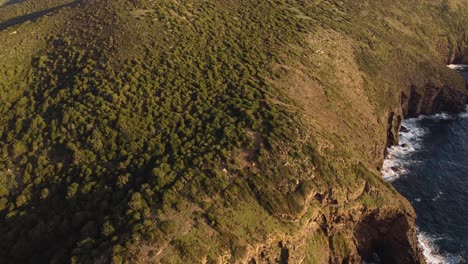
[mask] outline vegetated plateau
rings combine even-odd
[[[387,146],[397,143],[402,118],[441,111],[461,112],[467,99],[465,81],[444,64],[468,62],[468,2],[461,0],[362,0],[235,0],[36,0],[3,1],[0,10],[0,187],[0,263],[359,263],[377,254],[384,263],[424,263],[416,241],[413,209],[379,173]]]

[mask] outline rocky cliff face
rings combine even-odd
[[[364,260],[371,260],[377,256],[382,263],[425,263],[416,239],[415,220],[416,216],[409,203],[396,192],[382,193],[382,190],[393,188],[379,180],[366,179],[364,172],[360,178],[366,180],[352,190],[334,187],[324,193],[313,193],[308,196],[321,203],[321,210],[313,214],[304,216],[307,220],[299,232],[276,238],[266,244],[261,244],[251,251],[245,261],[251,263],[271,263],[276,261],[280,263],[358,263]],[[462,81],[457,78],[456,85],[452,86],[442,83],[437,84],[431,83],[419,86],[411,85],[406,88],[402,86],[400,103],[389,113],[386,128],[387,133],[386,144],[380,146],[387,147],[398,143],[398,135],[403,119],[443,112],[456,113],[463,111],[468,98],[468,93],[464,90]],[[368,206],[363,198],[368,195],[382,196],[392,200],[383,202],[377,209],[372,205]],[[377,165],[384,155],[375,157]],[[321,252],[314,254],[310,252]]]
[[[404,118],[444,111],[456,112],[463,109],[467,93],[463,79],[448,69],[445,62],[462,62],[468,13],[468,2],[460,0],[443,1],[397,0],[361,1],[229,1],[146,1],[101,0],[91,1],[64,1],[29,0],[0,8],[0,104],[0,231],[4,235],[0,241],[0,262],[113,263],[360,263],[376,256],[384,263],[425,263],[417,245],[414,222],[416,216],[410,204],[387,183],[382,180],[380,170],[387,146],[398,144],[398,132]]]
[[[361,180],[360,184],[347,183],[351,188],[340,188],[339,180],[333,183],[328,192],[313,195],[321,204],[321,211],[309,218],[305,228],[291,237],[278,238],[282,245],[281,250],[273,243],[262,246],[250,256],[251,263],[269,263],[273,260],[283,260],[287,257],[290,263],[356,263],[371,259],[373,255],[378,255],[382,263],[425,263],[416,241],[415,220],[416,216],[409,203],[389,186],[374,177],[380,177],[378,170],[381,165],[387,147],[398,143],[398,135],[403,119],[443,112],[457,113],[464,110],[468,95],[463,79],[446,68],[445,62],[461,62],[462,47],[466,42],[462,37],[455,44],[457,51],[445,53],[440,51],[435,44],[429,44],[435,52],[429,56],[422,51],[419,58],[401,63],[401,57],[389,58],[379,65],[380,56],[375,53],[369,56],[375,59],[374,70],[367,70],[366,65],[360,64],[362,53],[349,54],[353,44],[346,36],[335,32],[318,31],[321,39],[309,39],[310,45],[326,43],[327,47],[320,50],[305,49],[309,59],[315,62],[314,66],[330,67],[338,81],[327,82],[301,65],[294,65],[287,72],[289,80],[282,85],[311,118],[310,124],[320,136],[319,141],[328,152],[323,154],[330,160],[346,163],[361,162],[371,170],[359,174]],[[324,96],[321,89],[334,89],[333,85],[341,87],[340,98],[332,98]],[[348,160],[339,155],[351,149],[357,157],[352,157]],[[349,120],[361,120],[363,125],[358,122],[347,124],[351,129],[341,126]],[[368,197],[379,197],[386,200],[375,203],[374,199],[369,203]],[[394,86],[391,93],[381,90],[388,85]],[[362,87],[372,90],[363,93]],[[307,64],[307,59],[303,59],[300,63]],[[438,43],[432,39],[426,43]],[[317,256],[309,252],[321,252]],[[385,45],[376,40],[376,45]],[[348,174],[350,173],[341,171],[335,173]],[[390,44],[391,50],[398,48]],[[368,110],[373,116],[366,115]],[[463,35],[464,29],[458,33]],[[367,134],[374,136],[370,139]],[[334,63],[328,59],[335,59]]]
[[[449,86],[438,86],[435,84],[428,84],[421,87],[411,86],[402,92],[401,97],[401,108],[398,108],[395,112],[391,112],[389,116],[387,139],[387,146],[391,146],[398,143],[398,133],[400,129],[402,120],[405,118],[414,118],[420,115],[429,115],[442,112],[451,113],[458,113],[464,111],[468,98],[467,92],[462,89]]]
[[[465,31],[464,33],[460,33],[459,40],[452,44],[450,44],[447,50],[447,47],[445,52],[443,51],[440,52],[443,59],[447,64],[468,64],[468,46],[467,48],[466,44],[468,41],[467,33]]]

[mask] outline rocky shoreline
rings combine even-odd
[[[436,85],[432,83],[419,87],[412,85],[401,93],[401,107],[394,112],[391,112],[389,116],[387,140],[387,147],[398,144],[399,140],[399,134],[400,130],[405,128],[401,126],[403,119],[410,118],[415,118],[421,115],[430,115],[444,112],[456,114],[465,111],[465,106],[468,101],[468,93],[454,87],[443,85]],[[396,244],[400,245],[405,244],[411,251],[408,258],[400,253],[406,251],[403,249],[397,250],[387,257],[382,256],[382,263],[426,263],[421,254],[420,250],[415,242],[416,230],[414,223],[416,215],[407,215],[406,218],[411,218],[408,222],[404,221],[400,221],[396,228],[400,234],[406,235],[408,239],[404,241],[400,241]],[[398,241],[397,237],[393,238]],[[394,246],[389,247],[394,249]]]
[[[415,224],[416,214],[410,203],[398,193],[392,186],[381,179],[377,182],[367,179],[356,193],[348,194],[346,198],[339,198],[340,193],[344,191],[336,188],[324,193],[313,193],[313,197],[318,197],[323,207],[322,212],[313,215],[304,227],[304,231],[299,233],[295,236],[287,236],[275,239],[271,243],[260,245],[250,252],[247,259],[252,263],[269,263],[273,259],[281,260],[280,263],[302,263],[307,252],[304,248],[309,235],[315,237],[318,233],[328,240],[328,245],[323,245],[323,262],[334,263],[355,263],[371,260],[377,255],[380,263],[425,263],[424,255],[418,245],[417,232]],[[428,79],[418,82],[410,83],[401,91],[399,102],[387,116],[386,139],[381,146],[381,153],[374,156],[374,163],[379,171],[388,147],[398,144],[402,121],[407,118],[412,118],[421,115],[429,115],[442,112],[457,113],[464,111],[465,105],[468,101],[468,90],[464,89],[464,84],[461,79],[451,83],[435,79]],[[369,194],[378,196],[391,197],[391,201],[386,201],[384,205],[375,207],[366,205],[362,198]],[[346,255],[339,252],[334,245],[337,234],[346,234],[345,239],[349,242]],[[277,255],[277,240],[282,241],[281,256]]]
[[[461,1],[450,2],[389,0],[371,1],[155,1],[93,0],[62,8],[43,16],[32,23],[14,19],[44,11],[51,1],[27,1],[0,9],[0,16],[8,28],[0,32],[0,55],[5,59],[0,71],[0,87],[4,94],[0,122],[0,171],[6,176],[5,190],[0,190],[0,215],[3,219],[0,230],[6,236],[0,242],[0,262],[154,263],[361,263],[377,258],[383,263],[425,263],[417,243],[414,208],[380,174],[387,147],[399,143],[398,133],[405,118],[445,111],[460,112],[467,99],[466,83],[444,64],[467,62],[468,3]]]

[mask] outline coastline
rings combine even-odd
[[[424,115],[417,118],[407,119],[403,121],[403,128],[400,132],[400,140],[399,144],[393,146],[388,149],[388,154],[384,162],[382,173],[384,180],[391,183],[411,173],[410,167],[412,163],[416,163],[421,162],[413,159],[412,155],[424,148],[424,144],[423,140],[429,131],[424,126],[423,122],[429,120],[443,121],[454,120],[457,118],[464,118],[468,117],[468,105],[466,105],[466,111],[456,115],[451,115],[446,113],[442,113],[428,116]],[[416,228],[418,241],[418,245],[424,256],[427,263],[432,264],[458,263],[459,257],[448,254],[441,253],[436,243],[439,238],[430,234],[424,232]],[[433,200],[437,199],[444,193],[440,193]],[[421,202],[419,198],[413,202]]]
[[[422,140],[427,131],[420,123],[423,119],[442,120],[450,120],[459,117],[463,118],[468,116],[468,103],[464,107],[464,111],[450,111],[450,113],[442,111],[434,111],[438,113],[432,114],[420,110],[411,112],[411,106],[409,103],[405,106],[408,110],[403,109],[405,118],[397,123],[398,129],[395,134],[394,125],[394,119],[389,122],[390,127],[389,131],[390,143],[385,151],[385,158],[382,165],[381,173],[384,180],[391,183],[397,180],[403,175],[410,173],[407,167],[409,162],[418,162],[411,160],[412,154],[423,148]],[[458,263],[459,257],[448,254],[441,254],[435,242],[438,238],[421,231],[416,226],[416,233],[418,242],[418,246],[422,253],[426,262],[430,264]],[[468,83],[468,72],[462,73],[461,70],[468,69],[468,65],[450,64],[447,67],[461,74]]]

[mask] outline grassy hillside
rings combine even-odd
[[[414,215],[409,204],[388,184],[381,180],[378,171],[386,146],[389,112],[401,114],[402,93],[411,87],[423,93],[427,87],[439,87],[465,95],[464,81],[445,68],[444,63],[462,56],[467,31],[468,5],[465,1],[287,1],[210,1],[64,1],[28,0],[0,7],[0,214],[0,262],[13,263],[101,263],[264,262],[281,261],[313,263],[359,261],[373,251],[386,256],[379,242],[387,235],[372,233],[368,226],[398,220],[408,234],[400,249],[396,246],[390,250],[411,251],[416,261],[413,227]],[[375,243],[362,241],[362,233],[375,238]]]

